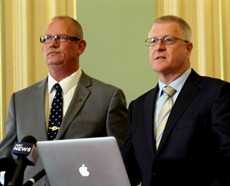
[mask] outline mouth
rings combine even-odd
[[[58,52],[52,51],[50,52],[49,53],[48,51],[47,56],[51,55],[55,54],[53,55],[58,54]]]
[[[154,59],[157,60],[166,59],[166,57],[164,56],[158,56]]]

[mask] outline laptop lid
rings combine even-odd
[[[114,137],[100,137],[96,138],[91,138],[71,139],[48,141],[38,141],[37,144],[38,151],[51,186],[119,186],[129,186],[131,185],[128,178],[117,142]]]

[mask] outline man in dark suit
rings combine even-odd
[[[191,34],[191,30],[188,24],[182,19],[176,16],[161,16],[153,23],[146,42],[149,47],[149,57],[152,68],[158,75],[159,80],[157,86],[130,103],[128,111],[128,125],[129,123],[128,135],[122,149],[122,153],[128,174],[131,182],[133,186],[142,183],[143,186],[167,186],[171,185],[180,186],[225,186],[230,185],[230,83],[221,80],[198,75],[190,66],[190,56],[193,46],[190,40]],[[173,91],[173,95],[167,97],[166,102],[163,98],[164,96],[163,87],[170,87]],[[167,112],[162,111],[169,99],[173,107],[167,107]],[[159,131],[163,123],[165,124],[160,132]]]
[[[37,141],[44,140],[48,140],[47,132],[49,127],[49,112],[54,95],[56,91],[52,86],[58,82],[62,89],[63,103],[63,117],[60,127],[50,127],[54,130],[58,129],[55,140],[66,139],[111,136],[115,136],[120,146],[123,143],[126,131],[126,124],[127,112],[125,95],[122,90],[112,85],[106,84],[91,77],[81,70],[79,63],[79,57],[84,51],[86,47],[86,42],[83,38],[83,33],[81,25],[75,20],[66,16],[59,16],[53,18],[48,25],[46,29],[45,35],[40,38],[42,44],[42,48],[49,72],[48,77],[41,81],[29,87],[17,92],[12,95],[9,106],[6,128],[6,134],[0,145],[0,158],[5,158],[11,156],[11,152],[14,142],[23,140],[22,138],[29,135],[35,137]],[[28,166],[25,171],[24,181],[26,181],[40,171],[43,167],[39,158],[35,166]],[[47,178],[44,177],[34,185],[43,185],[48,184]]]

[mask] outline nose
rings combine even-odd
[[[51,46],[59,46],[59,43],[55,37],[53,37],[50,43]]]
[[[155,47],[157,50],[165,50],[166,46],[165,48],[165,44],[164,44],[162,39],[159,39]]]

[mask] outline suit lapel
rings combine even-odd
[[[74,119],[79,112],[86,101],[91,92],[86,88],[92,85],[90,77],[85,74],[83,72],[78,84],[71,102],[63,120],[59,131],[56,137],[56,139],[60,139]]]
[[[186,108],[190,103],[199,90],[198,86],[196,86],[197,84],[200,80],[200,76],[197,74],[192,70],[192,72],[185,83],[173,107],[170,115],[167,122],[158,150],[159,152],[161,148],[167,140],[171,132],[175,126],[178,120],[183,113],[186,109]]]
[[[154,107],[158,90],[159,90],[158,86],[152,90],[147,96],[145,100],[144,114],[145,113],[147,114],[144,117],[144,125],[146,133],[146,137],[147,143],[149,147],[150,150],[151,148],[151,154],[153,157],[154,153],[154,147],[155,145],[153,132],[154,118]]]
[[[46,78],[35,86],[33,93],[31,94],[33,97],[32,99],[35,104],[33,105],[38,108],[36,108],[37,112],[36,114],[37,116],[33,118],[39,118],[39,121],[43,122],[39,125],[34,127],[38,127],[38,131],[40,131],[41,139],[48,139],[47,136],[46,122],[45,113],[45,99],[47,83],[47,78]],[[35,128],[34,130],[36,130]]]

